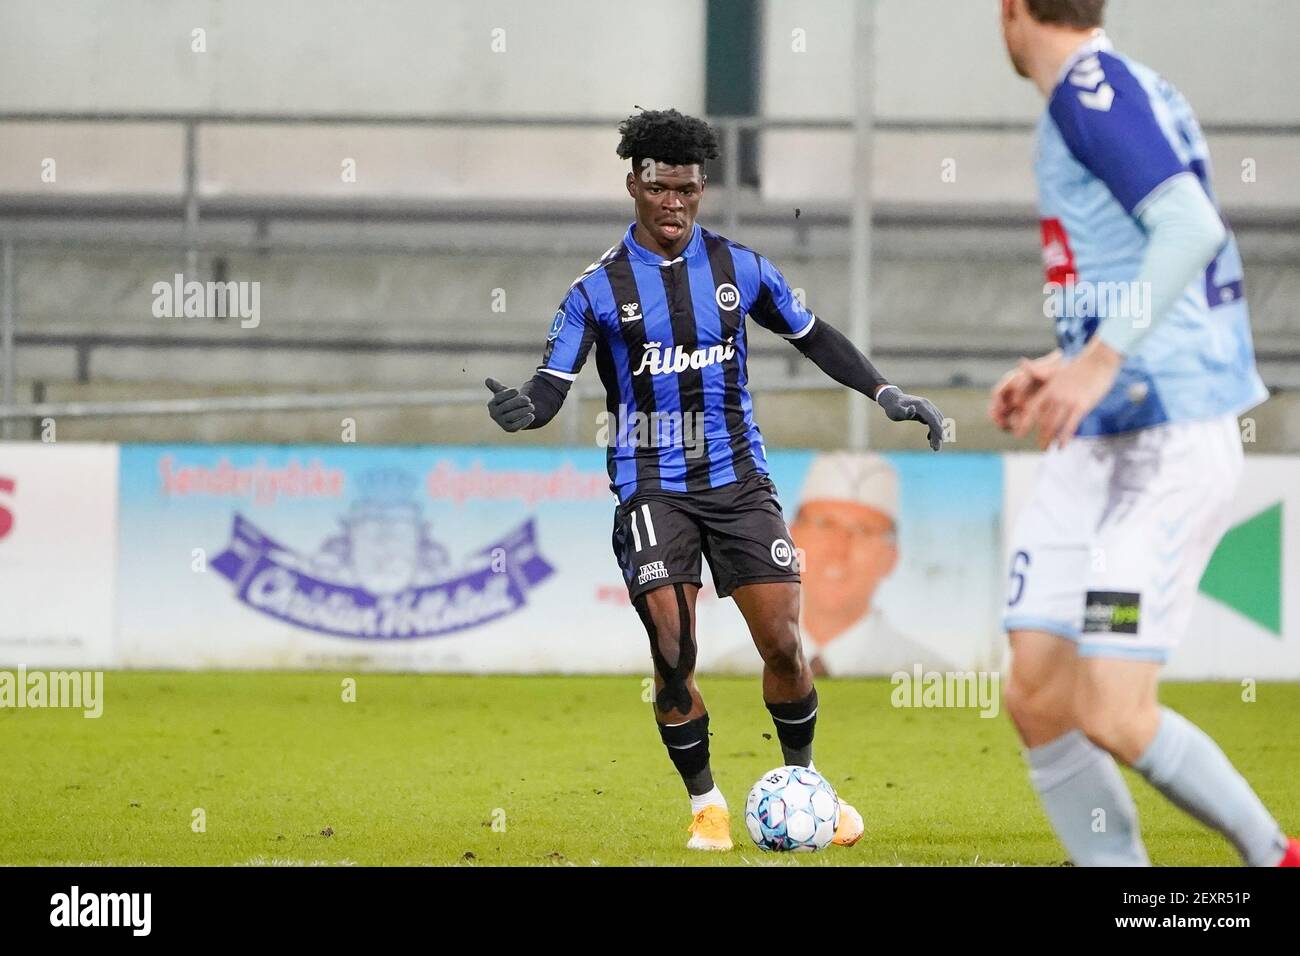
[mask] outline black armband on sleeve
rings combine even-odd
[[[535,419],[526,426],[525,430],[541,428],[552,420],[562,405],[572,384],[570,381],[539,371],[527,382],[520,386],[520,393],[528,396],[533,403]]]
[[[838,330],[819,317],[808,334],[800,338],[791,340],[792,344],[836,382],[863,393],[874,400],[881,388],[889,383],[853,343]]]

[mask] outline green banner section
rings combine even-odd
[[[1231,608],[1281,638],[1282,630],[1282,503],[1279,502],[1228,531],[1216,550],[1200,582],[1199,591]]]

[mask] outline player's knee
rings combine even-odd
[[[1014,671],[1010,675],[1003,694],[1003,704],[1006,711],[1017,724],[1021,724],[1026,720],[1031,718],[1031,709],[1034,703],[1034,688],[1018,678]]]
[[[781,675],[794,676],[800,673],[805,666],[797,621],[791,620],[765,629],[758,642],[759,653],[768,669]]]
[[[761,655],[767,667],[778,674],[786,676],[795,676],[801,671],[804,665],[798,639],[791,641],[783,640],[767,647]]]
[[[1057,686],[1049,682],[1037,683],[1019,676],[1013,671],[1004,692],[1004,706],[1015,724],[1023,730],[1033,732],[1049,727],[1070,722],[1072,701],[1058,690]]]

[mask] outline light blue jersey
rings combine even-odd
[[[1140,218],[1144,208],[1177,175],[1193,173],[1213,203],[1208,147],[1187,100],[1155,72],[1112,51],[1109,41],[1100,31],[1066,63],[1038,127],[1035,163],[1047,281],[1059,308],[1055,310],[1057,341],[1067,357],[1079,352],[1103,320],[1130,322],[1140,311],[1141,289],[1134,286],[1149,240]],[[1078,435],[1103,435],[1140,429],[1168,422],[1204,419],[1245,411],[1268,396],[1255,366],[1240,254],[1231,232],[1216,257],[1127,358],[1111,391],[1082,422]]]

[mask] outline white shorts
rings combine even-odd
[[[1074,439],[1064,450],[1053,448],[1044,457],[1031,499],[1018,518],[1011,540],[1011,575],[1004,619],[1004,629],[1043,631],[1076,641],[1079,655],[1164,662],[1187,628],[1200,579],[1229,522],[1228,507],[1243,471],[1243,452],[1236,417],[1231,415],[1215,419],[1169,424],[1124,434]]]

